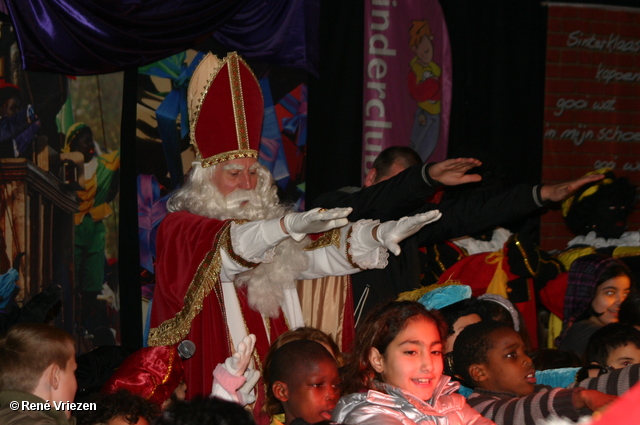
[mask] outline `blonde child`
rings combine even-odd
[[[356,343],[350,362],[346,366],[343,378],[345,394],[350,394],[341,398],[334,410],[332,419],[337,422],[347,424],[365,423],[369,425],[406,424],[494,424],[491,420],[486,419],[468,405],[462,395],[455,393],[460,385],[443,374],[443,343],[447,326],[436,311],[428,311],[419,303],[410,301],[390,302],[372,311],[357,330]]]

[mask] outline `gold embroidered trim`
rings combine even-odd
[[[233,250],[232,241],[230,235],[225,241],[223,247],[228,254],[232,259],[236,263],[246,268],[256,268],[259,264],[248,261],[236,254]],[[236,219],[238,220],[231,220],[235,223],[240,225],[245,223],[249,221],[247,220]]]
[[[535,271],[533,270],[531,265],[530,264],[528,256],[517,237],[515,237],[515,244],[520,252],[521,255],[523,259],[524,264],[527,270],[530,274],[533,277],[537,275],[537,270]],[[539,269],[539,264],[538,267]]]
[[[326,232],[316,240],[312,242],[303,249],[306,251],[312,251],[318,249],[327,247],[333,245],[339,250],[341,241],[341,233],[340,229],[335,228]]]
[[[188,335],[193,320],[202,309],[204,299],[209,295],[213,288],[221,305],[223,300],[221,292],[220,275],[222,264],[219,246],[226,246],[230,238],[229,230],[231,221],[224,224],[214,239],[211,249],[199,265],[195,275],[185,293],[183,307],[173,318],[166,320],[157,327],[150,330],[148,341],[148,346],[174,345],[183,340]]]
[[[236,52],[232,52],[227,57],[229,64],[229,76],[232,100],[238,145],[241,151],[249,149],[248,133],[247,129],[246,116],[242,91],[242,86],[239,67],[238,56]]]
[[[350,265],[354,268],[358,269],[363,270],[360,266],[355,263],[350,252],[350,248],[351,246],[350,242],[353,229],[353,225],[348,229],[345,242],[346,248],[346,258]]]
[[[156,390],[160,385],[164,385],[168,380],[171,374],[172,369],[174,361],[174,351],[170,349],[170,356],[168,362],[168,367],[166,372],[162,380],[159,384],[154,385],[153,389],[150,394],[146,397],[148,400],[152,398]]]
[[[203,168],[206,168],[213,165],[226,161],[243,158],[258,158],[258,151],[250,149],[245,150],[237,150],[225,152],[215,155],[205,159],[201,159],[201,164]]]

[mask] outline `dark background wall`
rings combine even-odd
[[[546,8],[532,1],[514,3],[506,0],[483,2],[464,0],[441,0],[449,32],[452,52],[453,86],[449,149],[449,157],[472,156],[480,158],[491,168],[515,182],[535,182],[540,180],[540,173],[544,85],[544,65],[546,34]],[[359,185],[362,126],[362,60],[364,6],[362,1],[344,2],[325,0],[322,4],[320,38],[321,78],[310,82],[309,137],[307,195],[310,201],[320,193],[347,185]]]
[[[440,0],[449,31],[452,52],[453,86],[449,149],[449,157],[473,156],[482,160],[492,172],[510,183],[538,183],[541,178],[542,144],[547,7],[538,1],[491,0],[482,2],[471,0]],[[360,163],[362,132],[362,89],[364,1],[323,0],[321,4],[320,41],[320,78],[309,82],[309,138],[307,162],[307,197],[310,202],[321,193],[347,185],[360,185]],[[630,0],[611,1],[573,2],[634,6]]]

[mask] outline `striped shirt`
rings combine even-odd
[[[565,417],[574,421],[585,415],[590,415],[591,411],[587,409],[577,410],[574,406],[572,397],[575,391],[579,391],[583,388],[596,390],[613,395],[622,395],[640,380],[640,364],[634,364],[599,376],[595,378],[589,378],[577,383],[570,384],[568,388],[555,388],[544,385],[536,385],[533,393],[527,396],[520,397],[513,393],[495,392],[478,388],[468,397],[467,402],[485,417],[491,419],[498,425],[535,425],[537,420],[554,416]]]

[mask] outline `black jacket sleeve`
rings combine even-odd
[[[447,240],[473,234],[499,226],[524,217],[539,209],[542,205],[539,201],[539,187],[522,184],[498,192],[477,190],[451,194],[454,196],[444,196],[439,204],[429,203],[422,206],[418,212],[439,209],[443,216],[439,220],[424,227],[416,234],[419,246],[425,246]]]
[[[423,165],[419,164],[410,167],[392,178],[362,189],[354,193],[350,193],[338,191],[321,195],[313,202],[313,207],[331,208],[342,207],[352,207],[353,211],[349,217],[349,221],[356,221],[363,218],[372,219],[377,219],[381,221],[396,220],[404,216],[412,214],[425,203],[426,199],[434,193],[436,183],[428,177],[427,171],[430,164]]]

